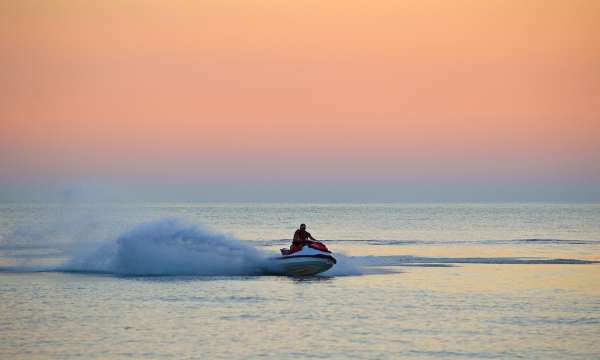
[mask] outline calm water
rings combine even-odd
[[[600,359],[600,217],[600,205],[538,204],[443,204],[421,205],[393,204],[175,204],[26,205],[0,204],[0,358],[265,358],[388,359],[537,358]],[[260,265],[286,243],[299,223],[306,222],[311,233],[339,255],[339,265],[323,276],[304,278],[263,276]]]

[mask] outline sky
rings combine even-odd
[[[62,199],[172,201],[600,201],[600,2],[596,0],[456,0],[361,1],[209,0],[115,0],[93,1],[59,0],[0,0],[0,201],[41,201]]]

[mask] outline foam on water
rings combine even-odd
[[[198,225],[188,224],[176,219],[165,219],[139,225],[119,236],[115,241],[104,245],[89,254],[78,254],[61,266],[57,270],[79,272],[97,272],[121,275],[260,275],[268,256],[250,245],[225,234],[210,231]]]
[[[335,256],[337,264],[329,270],[323,273],[323,275],[328,276],[352,276],[368,274],[373,272],[367,269],[366,269],[357,262],[356,262],[354,257],[345,255],[345,254],[336,251]]]

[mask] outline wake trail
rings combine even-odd
[[[260,250],[250,242],[239,240],[230,235],[209,230],[199,225],[186,223],[177,219],[164,219],[138,225],[125,232],[112,241],[105,242],[100,245],[78,251],[61,265],[21,265],[0,267],[0,272],[57,272],[103,274],[119,276],[253,276],[270,275],[269,266],[270,258],[277,254]],[[351,258],[335,253],[339,264],[322,275],[330,276],[359,275],[363,273],[358,265],[353,264]]]
[[[389,266],[409,266],[443,264],[526,264],[593,264],[600,263],[600,261],[573,259],[547,259],[533,258],[511,257],[430,257],[408,256],[358,256],[352,259],[357,264],[364,267]]]
[[[107,243],[89,254],[78,254],[57,269],[61,271],[80,272],[94,272],[128,276],[145,275],[262,275],[267,255],[259,251],[254,247],[225,234],[210,231],[197,225],[187,224],[176,219],[165,219],[139,225],[119,236],[116,241]]]

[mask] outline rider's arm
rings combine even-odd
[[[307,233],[309,239],[314,240],[312,241],[317,241],[317,239],[316,239],[309,233]]]
[[[294,233],[293,242],[294,244],[297,243],[301,242],[300,235],[299,237],[299,232],[298,230]]]

